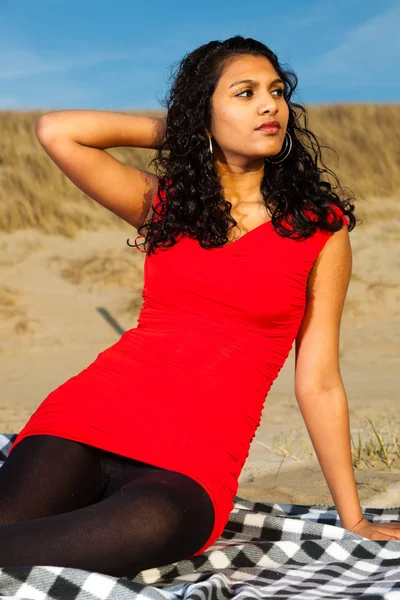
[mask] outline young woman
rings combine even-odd
[[[183,58],[170,91],[166,121],[99,111],[62,111],[45,114],[37,121],[36,134],[45,151],[76,186],[138,229],[145,242],[145,272],[142,307],[137,326],[123,334],[118,342],[98,355],[92,364],[48,394],[17,437],[0,473],[0,565],[61,565],[122,576],[201,554],[221,535],[228,520],[239,477],[260,419],[265,399],[295,341],[295,394],[344,528],[371,539],[400,539],[400,524],[373,525],[363,518],[352,467],[347,401],[338,362],[340,320],[351,271],[349,232],[355,225],[354,206],[348,198],[340,199],[323,176],[319,143],[299,118],[306,110],[290,100],[298,82],[295,73],[282,69],[275,54],[261,42],[236,36],[225,41],[211,41]],[[122,146],[158,148],[157,175],[120,163],[103,149]]]

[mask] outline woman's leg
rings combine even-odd
[[[58,514],[86,506],[96,501],[101,497],[102,481],[101,461],[99,450],[90,446],[56,436],[46,435],[34,435],[23,439],[17,444],[0,469],[0,525]]]
[[[131,576],[145,569],[177,561],[191,556],[206,542],[213,528],[214,510],[209,496],[199,484],[187,476],[134,461],[55,436],[29,436],[17,445],[0,470],[0,565],[1,566],[48,565],[80,568],[116,576]]]
[[[73,567],[115,576],[133,576],[142,570],[167,564],[187,558],[196,552],[208,539],[213,527],[214,515],[213,507],[209,496],[199,484],[187,476],[172,471],[160,470],[144,470],[135,480],[123,486],[108,497],[92,505],[66,513],[12,524],[0,525],[0,566],[45,565]]]

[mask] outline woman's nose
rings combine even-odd
[[[259,109],[259,114],[263,114],[267,111],[273,113],[277,112],[278,104],[276,98],[273,97],[269,95],[268,95],[260,102]]]

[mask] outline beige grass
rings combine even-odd
[[[0,134],[2,142],[2,148],[0,156],[0,231],[10,232],[31,227],[39,229],[45,232],[74,237],[79,230],[96,230],[105,225],[110,225],[131,230],[133,229],[114,214],[98,204],[75,186],[51,160],[40,145],[34,134],[34,125],[41,112],[0,111]],[[124,162],[147,170],[149,161],[155,155],[153,150],[123,147],[107,150],[116,158]],[[157,112],[145,111],[148,116],[159,116]],[[144,114],[139,111],[134,111],[129,114]]]
[[[137,262],[137,256],[133,254],[131,249],[123,250],[118,252],[114,249],[105,249],[84,258],[70,260],[63,257],[57,256],[52,259],[52,264],[57,265],[60,270],[60,275],[71,283],[78,284],[94,284],[98,283],[105,286],[126,286],[131,288],[143,274],[142,270]]]
[[[22,294],[21,292],[10,287],[6,285],[0,285],[0,316],[3,318],[8,319],[12,318],[16,316],[20,316],[25,314],[24,308],[20,306],[20,297]]]
[[[112,225],[124,229],[131,229],[126,223],[90,198],[75,186],[52,161],[41,147],[34,134],[34,125],[41,112],[0,111],[0,133],[2,144],[0,159],[0,231],[10,232],[31,227],[50,233],[55,233],[73,237],[81,229],[96,230],[105,225]],[[400,171],[398,161],[400,154],[400,138],[393,133],[400,129],[400,105],[354,104],[309,106],[309,127],[317,136],[321,144],[332,147],[339,154],[340,160],[332,150],[323,149],[324,162],[337,174],[342,185],[351,189],[360,203],[357,216],[363,217],[363,200],[370,198],[380,198],[373,209],[388,218],[400,186]],[[149,170],[149,162],[156,152],[152,150],[125,147],[107,150],[122,162]],[[127,114],[146,114],[150,116],[163,116],[166,112],[130,111]],[[385,203],[388,198],[392,199],[390,204]]]

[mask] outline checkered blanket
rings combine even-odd
[[[27,566],[0,568],[0,599],[71,600],[208,600],[278,598],[282,600],[310,600],[327,599],[400,600],[400,543],[396,541],[372,541],[342,529],[335,507],[324,505],[300,505],[250,502],[235,496],[233,509],[222,536],[202,555],[161,567],[144,570],[134,578],[115,577],[73,568],[48,566]],[[364,515],[369,521],[386,522],[400,519],[400,507],[388,509],[363,508]],[[0,468],[3,463],[16,434],[0,434]]]

